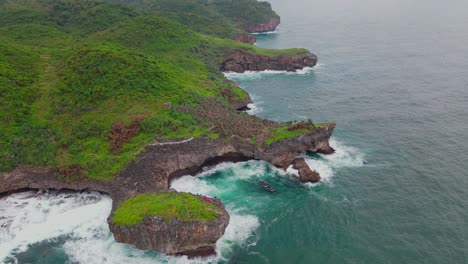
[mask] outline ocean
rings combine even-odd
[[[282,16],[282,23],[276,32],[257,35],[257,46],[273,48],[306,47],[319,57],[319,65],[296,74],[274,72],[235,74],[227,75],[252,95],[253,102],[251,114],[278,121],[311,119],[317,122],[335,121],[338,125],[330,143],[338,152],[329,156],[304,153],[307,163],[319,172],[323,179],[321,183],[305,185],[299,182],[294,171],[281,171],[264,162],[224,163],[206,170],[196,177],[186,176],[173,181],[172,187],[178,190],[216,196],[222,199],[231,215],[231,221],[226,233],[217,245],[218,257],[202,260],[193,260],[137,250],[130,246],[116,243],[108,229],[106,220],[112,206],[108,196],[93,192],[71,193],[48,191],[21,193],[0,199],[0,240],[0,262],[13,263],[376,263],[468,263],[468,26],[468,1],[402,0],[271,0],[273,7]],[[257,184],[261,179],[276,189],[276,193],[267,192]]]

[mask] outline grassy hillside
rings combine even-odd
[[[227,137],[233,132],[225,130],[222,124],[213,129],[215,123],[209,115],[200,111],[207,102],[216,102],[216,106],[238,119],[248,119],[245,114],[237,113],[229,106],[229,102],[245,100],[248,96],[245,92],[229,83],[217,70],[217,66],[228,53],[238,51],[275,56],[282,53],[299,54],[306,52],[301,49],[278,51],[267,50],[223,38],[203,34],[175,20],[174,15],[187,20],[185,24],[202,20],[198,15],[186,16],[171,10],[172,15],[164,16],[157,12],[147,12],[125,5],[95,0],[11,0],[0,2],[0,171],[9,171],[19,165],[38,165],[56,168],[57,176],[67,180],[77,180],[85,178],[111,179],[142,151],[144,145],[161,139],[204,136],[212,138]],[[223,22],[216,27],[227,32],[236,27],[226,18],[221,18]],[[256,136],[238,132],[249,141]],[[221,13],[213,11],[216,17]],[[268,127],[259,126],[266,131]]]
[[[155,13],[163,15],[177,21],[198,32],[225,38],[232,38],[238,34],[245,33],[238,29],[238,26],[256,24],[265,22],[274,17],[279,17],[272,9],[268,2],[259,2],[256,0],[164,0],[111,0],[112,2],[134,6],[148,13]]]

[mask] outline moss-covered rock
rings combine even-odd
[[[229,222],[229,215],[219,199],[203,197],[186,193],[170,192],[162,192],[160,193],[146,193],[127,200],[120,205],[109,220],[110,227],[117,241],[131,244],[142,250],[155,250],[167,254],[205,255],[214,253],[215,243],[223,234]]]
[[[134,226],[140,223],[145,217],[154,216],[164,219],[166,223],[170,223],[172,218],[176,218],[182,221],[197,221],[206,222],[216,220],[218,217],[218,209],[215,204],[205,201],[199,196],[192,195],[187,193],[167,192],[161,192],[157,193],[150,193],[142,194],[127,200],[118,207],[113,216],[112,220],[115,225],[122,226]]]

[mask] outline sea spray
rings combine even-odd
[[[0,211],[2,216],[0,222],[0,262],[15,263],[22,262],[20,254],[29,250],[31,246],[40,245],[46,245],[55,241],[63,241],[58,243],[66,256],[72,263],[108,264],[147,263],[217,263],[224,259],[229,259],[233,246],[245,246],[254,231],[259,225],[259,219],[255,216],[244,213],[242,208],[238,208],[234,205],[227,205],[231,216],[231,220],[225,234],[217,243],[218,256],[205,259],[189,259],[183,256],[179,257],[163,255],[156,252],[139,250],[129,245],[117,243],[109,229],[107,219],[111,210],[112,202],[109,196],[94,192],[71,192],[45,191],[32,191],[14,194],[0,200]],[[188,184],[192,189],[207,188],[202,193],[209,194],[219,192],[214,187],[201,181],[193,181],[195,185]]]
[[[315,68],[310,67],[306,67],[302,69],[293,72],[287,71],[266,70],[264,71],[246,71],[242,73],[232,72],[227,72],[223,73],[228,80],[239,81],[257,80],[272,75],[305,75],[310,73],[315,70],[317,66],[313,67]]]
[[[69,236],[73,237],[80,234],[78,230],[84,226],[93,227],[103,221],[105,222],[111,208],[111,201],[109,197],[100,194],[96,192],[77,193],[50,191],[30,191],[11,195],[0,200],[0,206],[3,218],[0,224],[0,260],[10,257],[14,253],[18,253],[26,251],[31,245],[65,236]]]
[[[112,202],[109,196],[94,192],[85,192],[33,191],[15,194],[0,199],[0,253],[0,259],[14,262],[20,252],[27,252],[30,246],[58,241],[59,245],[71,262],[84,263],[191,263],[216,263],[229,260],[237,249],[255,246],[258,239],[257,232],[265,220],[261,220],[261,215],[270,210],[269,205],[272,201],[286,203],[280,194],[295,196],[294,193],[302,191],[297,179],[297,172],[291,168],[285,171],[276,168],[270,164],[260,161],[250,161],[238,163],[223,163],[206,169],[196,177],[184,176],[173,181],[171,187],[179,191],[189,192],[221,197],[232,217],[225,234],[217,243],[217,257],[191,260],[185,257],[166,256],[150,251],[141,251],[129,245],[117,243],[110,232],[107,223],[107,218],[110,213]],[[306,157],[306,162],[323,175],[321,184],[329,185],[338,168],[363,166],[365,156],[357,149],[347,146],[336,140],[332,140],[331,144],[337,151],[331,155],[314,155]],[[257,185],[259,180],[266,181],[281,192],[277,195],[267,193]]]
[[[320,185],[322,183],[327,184],[332,184],[332,179],[337,169],[348,167],[358,167],[363,166],[365,162],[364,158],[364,154],[357,149],[346,145],[335,139],[330,139],[330,145],[335,149],[335,153],[328,155],[321,154],[309,156],[310,155],[302,155],[308,165],[319,173],[321,177]],[[307,184],[307,186],[316,186],[319,184]]]
[[[254,32],[250,34],[254,35],[267,35],[278,34],[278,32],[279,34],[278,29],[274,30],[276,31],[259,32]]]
[[[252,99],[255,103],[248,104],[247,107],[250,109],[246,111],[249,115],[256,115],[262,112],[263,112],[263,108],[260,105],[263,103],[260,101],[256,101],[255,98],[252,98]]]

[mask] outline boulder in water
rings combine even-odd
[[[303,184],[308,182],[313,183],[319,182],[321,178],[318,172],[315,171],[310,168],[302,157],[293,161],[293,168],[299,171],[300,180]]]
[[[177,255],[186,255],[190,257],[201,256],[207,256],[215,254],[215,243],[224,233],[230,218],[222,203],[219,199],[193,195],[185,193],[169,192],[144,194],[130,199],[121,204],[108,220],[109,225],[116,241],[133,245],[141,250],[154,250],[164,254]],[[144,213],[141,208],[145,208]]]

